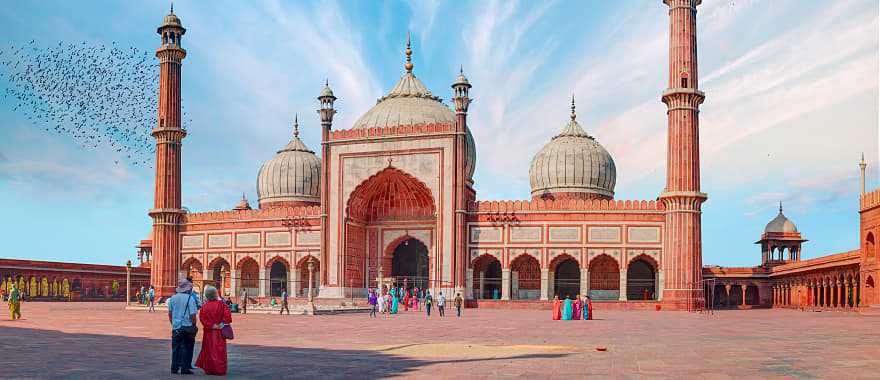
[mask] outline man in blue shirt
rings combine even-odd
[[[172,324],[172,358],[171,367],[172,373],[178,373],[178,369],[181,374],[192,374],[192,360],[195,338],[197,333],[196,314],[198,310],[198,306],[192,294],[192,283],[185,279],[179,281],[179,283],[176,289],[176,294],[167,301],[169,322]]]

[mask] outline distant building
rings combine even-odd
[[[124,301],[127,272],[126,266],[119,266],[8,259],[0,259],[0,293],[8,294],[14,283],[21,290],[27,300],[42,301]],[[149,286],[149,267],[132,267],[131,272],[131,297],[133,298],[141,286]]]
[[[854,309],[859,307],[880,306],[880,296],[876,284],[880,271],[880,257],[877,253],[875,243],[880,230],[880,189],[865,193],[865,166],[864,157],[860,163],[861,177],[859,249],[801,261],[801,244],[806,241],[797,230],[796,225],[784,215],[780,203],[779,214],[768,223],[759,241],[762,249],[762,265],[755,267],[704,267],[703,272],[707,305],[718,308],[780,307],[838,309]]]

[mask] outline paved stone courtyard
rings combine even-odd
[[[462,318],[432,316],[428,321],[422,313],[408,312],[389,318],[369,319],[366,314],[323,316],[233,315],[237,338],[230,346],[230,378],[374,378],[393,377],[438,378],[715,378],[877,378],[880,374],[880,318],[839,312],[805,312],[778,310],[720,311],[711,316],[674,312],[600,312],[595,321],[551,321],[549,312],[525,310],[510,311],[466,309]],[[170,378],[167,314],[124,311],[119,303],[23,303],[23,320],[10,321],[5,313],[0,320],[0,378]]]

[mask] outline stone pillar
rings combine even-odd
[[[841,308],[845,308],[847,302],[845,293],[846,289],[843,283],[844,282],[838,281],[838,292],[839,294],[838,299],[839,299],[838,303],[838,307]]]
[[[518,289],[519,291],[518,272],[516,271],[512,271],[511,274],[511,298],[513,299],[517,299],[519,298]]]
[[[236,298],[240,296],[240,292],[238,286],[239,282],[237,276],[237,272],[234,268],[229,270],[228,274],[230,281],[230,292],[231,292],[230,296]]]
[[[480,271],[479,276],[479,294],[478,299],[481,299],[485,297],[485,271]]]
[[[540,299],[543,300],[549,300],[550,290],[550,276],[549,269],[541,268],[541,280],[540,284],[541,288]]]
[[[294,269],[292,272],[292,279],[291,284],[289,290],[289,296],[294,297],[299,297],[302,286],[301,271]]]
[[[620,288],[619,299],[621,301],[626,301],[627,299],[627,272],[625,269],[621,269],[620,272],[620,279],[619,290]]]
[[[659,301],[663,300],[664,288],[665,281],[664,278],[664,272],[663,270],[659,270],[658,272],[657,287],[656,297],[658,301]],[[713,295],[714,293],[714,288],[713,290]],[[711,301],[714,302],[714,300]]]
[[[741,285],[742,300],[741,303],[742,306],[746,306],[747,305],[746,298],[746,290],[747,286],[745,285]]]
[[[202,282],[201,287],[202,285],[202,289],[204,289],[205,285],[208,281],[213,281],[213,273],[214,272],[209,269],[203,269]],[[218,295],[223,296],[223,293],[222,284],[214,284],[218,291]]]
[[[551,270],[548,275],[548,285],[549,291],[548,295],[552,297],[553,296],[555,296],[556,289],[555,288],[555,273]]]
[[[267,290],[267,285],[269,274],[269,269],[264,269],[259,271],[258,272],[258,285],[259,283],[258,297],[267,297],[269,293]]]
[[[465,293],[464,298],[469,300],[474,298],[473,295],[473,268],[467,268],[466,270],[465,289]]]
[[[580,279],[580,290],[582,294],[582,297],[589,294],[589,273],[586,269],[582,269]]]
[[[502,269],[501,290],[501,300],[510,300],[510,285],[511,269]]]

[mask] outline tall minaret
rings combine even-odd
[[[325,80],[325,85],[318,97],[319,105],[318,113],[320,118],[322,135],[321,168],[320,185],[321,229],[322,237],[320,247],[320,264],[321,274],[319,280],[320,285],[327,284],[329,279],[328,276],[329,265],[322,264],[329,262],[330,235],[329,229],[328,218],[330,207],[330,202],[329,198],[331,178],[330,177],[331,158],[330,149],[330,135],[333,119],[336,112],[334,105],[336,98],[332,90],[329,86],[329,80]]]
[[[859,164],[860,172],[860,194],[865,194],[866,190],[865,180],[866,178],[866,167],[867,165],[864,158],[864,152],[863,154],[862,152],[861,157]]]
[[[451,86],[453,90],[453,99],[456,116],[454,146],[455,174],[453,182],[454,199],[455,225],[453,232],[453,244],[454,266],[453,270],[454,280],[454,292],[464,294],[469,300],[472,296],[470,292],[465,291],[467,278],[466,271],[469,259],[467,251],[467,237],[465,217],[467,201],[466,196],[466,186],[467,176],[465,164],[467,154],[466,149],[467,112],[470,103],[469,90],[472,87],[463,73],[463,68],[460,68],[460,72],[455,81]]]
[[[180,262],[179,229],[184,212],[181,207],[181,143],[187,132],[181,127],[181,105],[180,100],[181,64],[187,52],[181,48],[181,39],[186,31],[172,9],[156,32],[161,35],[162,45],[155,51],[160,63],[160,84],[157,126],[151,132],[156,141],[156,168],[154,206],[148,213],[153,220],[151,283],[157,287],[157,294],[164,296],[172,295],[177,284]]]
[[[704,101],[704,95],[698,88],[696,29],[696,8],[702,0],[663,0],[669,7],[670,33],[669,60],[669,88],[662,94],[662,101],[667,105],[668,127],[667,182],[665,190],[660,197],[666,208],[662,264],[663,291],[661,300],[671,308],[692,310],[704,304],[702,279],[701,236],[701,205],[708,196],[700,191],[699,136],[699,105]]]

